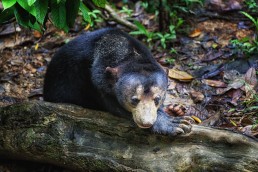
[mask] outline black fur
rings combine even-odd
[[[107,111],[117,115],[131,117],[131,113],[121,106],[121,102],[123,90],[120,90],[127,86],[124,82],[128,83],[133,82],[139,82],[147,88],[152,85],[156,85],[165,90],[167,87],[167,76],[152,56],[150,52],[142,43],[125,33],[117,29],[108,28],[84,34],[64,45],[55,55],[49,65],[46,73],[44,87],[44,100],[52,102],[70,103],[89,108]],[[157,120],[152,128],[154,132],[175,135],[181,132],[189,132],[190,124],[180,125],[183,120],[174,120],[159,108]],[[115,77],[109,72],[106,71],[107,67],[115,68],[119,67],[118,73]],[[162,96],[162,101],[165,99]],[[118,89],[113,88],[118,87]]]

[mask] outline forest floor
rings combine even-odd
[[[170,80],[167,97],[164,104],[166,111],[172,115],[188,115],[193,117],[199,125],[218,127],[240,132],[251,137],[258,137],[257,88],[257,63],[258,55],[254,55],[248,58],[237,54],[236,47],[231,47],[230,40],[235,39],[241,39],[247,37],[251,37],[255,34],[249,23],[240,19],[234,20],[220,18],[212,19],[207,16],[205,20],[196,19],[192,19],[189,33],[177,35],[177,39],[171,44],[177,53],[171,53],[160,50],[156,47],[152,47],[153,55],[168,73]],[[47,66],[56,50],[69,41],[83,32],[87,32],[94,29],[92,28],[84,29],[78,21],[74,30],[70,33],[66,33],[55,28],[50,24],[43,36],[39,32],[21,28],[19,26],[12,23],[0,27],[0,106],[6,106],[15,103],[35,99],[42,100],[42,91],[44,76]],[[174,63],[168,63],[168,59],[175,59]],[[256,110],[252,110],[251,107],[256,107]],[[228,17],[232,14],[227,14]]]
[[[239,52],[237,47],[232,46],[230,41],[234,39],[241,39],[247,37],[253,38],[255,34],[250,22],[236,11],[229,13],[225,13],[215,17],[207,15],[200,17],[190,16],[185,27],[188,31],[178,34],[176,39],[169,44],[166,50],[160,49],[160,41],[151,47],[152,53],[156,59],[168,73],[170,80],[166,99],[164,103],[165,110],[171,115],[188,115],[193,117],[199,125],[221,128],[239,132],[254,138],[258,139],[258,103],[257,86],[258,54],[247,57]],[[42,95],[42,90],[44,79],[44,75],[53,55],[59,48],[70,40],[84,32],[95,30],[92,28],[84,28],[81,23],[81,19],[78,19],[72,31],[68,33],[59,30],[49,24],[44,34],[34,31],[22,28],[12,23],[0,26],[0,107],[34,99],[43,100]],[[14,161],[5,161],[1,161],[0,171],[13,171],[18,162]],[[24,171],[30,167],[30,171],[45,170],[46,166],[32,166],[22,161],[18,167]],[[174,48],[177,53],[169,53],[169,48]],[[52,167],[48,167],[47,171],[51,171]],[[102,27],[106,24],[101,24],[97,27]]]

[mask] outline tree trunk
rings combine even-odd
[[[102,112],[85,109],[75,106],[55,104],[51,103],[37,101],[33,101],[0,108],[0,155],[9,157],[41,162],[45,162],[66,167],[80,171],[258,171],[258,143],[254,140],[243,135],[228,131],[209,128],[198,126],[193,126],[193,131],[188,135],[173,137],[152,134],[147,130],[141,129],[135,126],[133,122]]]

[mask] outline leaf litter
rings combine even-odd
[[[209,19],[192,24],[193,31],[186,35],[181,35],[177,37],[178,43],[172,46],[178,53],[173,55],[165,50],[162,52],[152,52],[159,63],[169,72],[168,75],[170,79],[167,96],[164,105],[165,110],[170,114],[174,116],[180,116],[185,115],[193,117],[198,125],[218,127],[237,131],[253,137],[258,137],[257,116],[258,111],[257,80],[257,66],[250,66],[257,58],[257,56],[253,58],[252,63],[248,62],[249,58],[234,58],[234,50],[230,45],[230,40],[236,38],[240,39],[254,34],[252,30],[245,27],[239,27],[237,22],[215,19],[209,20]],[[56,29],[50,24],[45,34],[42,34],[21,28],[14,32],[12,26],[8,26],[4,34],[0,36],[0,49],[1,53],[0,64],[0,106],[4,106],[23,101],[33,99],[37,99],[42,100],[42,92],[43,80],[47,65],[49,63],[54,52],[68,40],[72,39],[82,31],[67,34]],[[152,17],[145,16],[144,20],[149,30],[153,30],[152,21]],[[175,59],[172,65],[165,60],[168,58]],[[220,10],[227,10],[226,6],[219,9]]]

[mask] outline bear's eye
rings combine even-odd
[[[160,96],[158,96],[154,98],[154,102],[156,106],[160,103],[160,98],[161,100]]]
[[[131,99],[131,103],[134,107],[135,106],[141,101],[136,97],[132,97]]]

